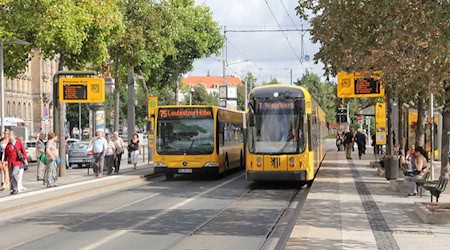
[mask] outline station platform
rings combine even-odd
[[[314,182],[311,187],[307,198],[286,245],[284,249],[450,249],[450,224],[425,224],[414,211],[415,203],[430,202],[430,193],[424,189],[423,197],[415,196],[408,196],[406,192],[392,190],[390,181],[377,175],[377,169],[371,167],[370,162],[375,160],[375,156],[371,154],[364,155],[360,161],[356,151],[352,154],[352,160],[347,160],[344,152],[328,151]],[[439,203],[450,202],[450,187],[440,196]],[[439,178],[439,171],[435,170],[435,178]]]

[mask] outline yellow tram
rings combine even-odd
[[[307,182],[311,182],[325,154],[323,139],[327,132],[325,114],[305,88],[291,85],[268,85],[254,88],[249,95],[249,106],[247,116],[248,138],[246,145],[246,180],[289,180]]]

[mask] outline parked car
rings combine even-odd
[[[69,167],[72,167],[72,165],[78,165],[78,167],[82,167],[84,164],[87,168],[88,167],[94,162],[94,158],[92,152],[88,152],[89,141],[78,141],[70,144],[68,152],[69,163]]]
[[[27,153],[28,162],[34,162],[38,160],[37,157],[36,141],[28,141],[24,143],[25,148]]]
[[[123,134],[119,135],[120,139],[121,137],[124,142],[128,142],[128,135],[126,134]]]

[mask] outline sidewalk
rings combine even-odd
[[[422,198],[417,196],[409,197],[404,193],[391,191],[390,182],[383,178],[377,176],[377,170],[368,166],[375,158],[373,154],[363,155],[363,160],[358,160],[357,151],[352,154],[353,160],[346,160],[344,152],[329,151],[310,190],[307,198],[286,245],[286,249],[441,249],[450,249],[450,224],[444,225],[425,224],[414,214],[414,202],[430,202],[430,193],[425,190]],[[450,191],[448,188],[439,199],[440,203],[450,202]],[[438,172],[435,178],[439,178]]]
[[[89,169],[89,176],[88,173],[88,168],[84,167],[80,168],[79,167],[75,167],[71,169],[66,169],[66,176],[62,177],[58,177],[58,186],[63,186],[69,184],[76,183],[89,180],[96,179],[94,172],[92,168]],[[23,179],[23,186],[27,189],[16,195],[27,193],[38,190],[47,189],[47,187],[43,185],[43,181],[37,181],[37,166],[35,162],[30,165],[28,170],[24,172]],[[136,171],[131,164],[127,164],[127,159],[122,160],[120,167],[120,175],[126,175],[132,173]],[[0,199],[6,196],[10,196],[10,191],[0,191]],[[137,171],[143,167],[148,166],[146,162],[140,162],[139,161]],[[105,170],[102,178],[108,178]],[[112,176],[118,175],[113,172],[111,175]]]

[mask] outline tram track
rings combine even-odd
[[[288,240],[290,232],[292,229],[295,223],[284,223],[280,226],[280,222],[286,222],[295,221],[293,218],[298,216],[308,193],[309,187],[305,188],[297,186],[294,190],[291,185],[298,185],[298,183],[288,184],[275,184],[267,182],[268,183],[254,183],[250,184],[250,189],[228,206],[223,209],[213,216],[209,218],[199,225],[184,237],[174,242],[164,249],[175,249],[196,235],[203,235],[208,234],[208,226],[214,223],[227,213],[231,213],[237,210],[240,202],[243,202],[247,198],[256,192],[261,191],[275,191],[274,197],[287,191],[293,192],[284,206],[280,208],[281,212],[278,213],[275,219],[265,227],[265,235],[260,235],[263,240],[253,249],[273,249],[273,241],[276,245],[276,249],[282,249]]]

